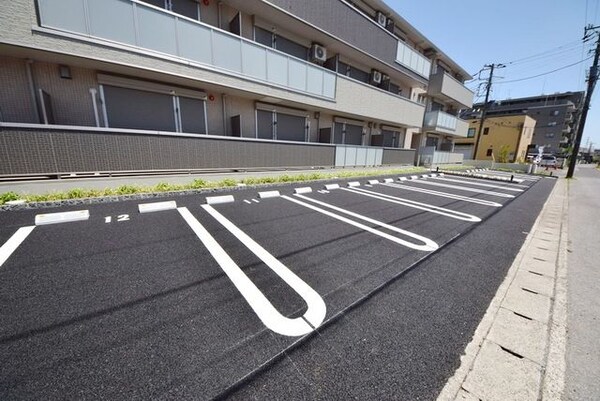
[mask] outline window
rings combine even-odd
[[[489,133],[489,127],[485,127],[483,131],[483,135],[488,135]]]
[[[492,156],[493,149],[488,149],[486,153],[486,156]]]
[[[476,135],[475,134],[476,129],[474,128],[469,128],[467,134],[467,138],[472,138]]]
[[[255,27],[255,34],[254,32],[255,41],[266,46],[279,50],[285,53],[299,58],[303,60],[308,60],[309,50],[308,48],[279,35],[259,27]]]
[[[305,142],[308,129],[306,117],[299,114],[289,114],[274,110],[268,110],[258,109],[256,114],[257,118],[257,138],[263,139]]]

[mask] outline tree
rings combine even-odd
[[[502,145],[498,153],[498,162],[501,163],[508,163],[509,159],[509,155],[510,147],[509,145]]]

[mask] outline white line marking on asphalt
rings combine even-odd
[[[21,227],[11,236],[7,242],[0,247],[0,268],[12,254],[27,237],[33,230],[36,226],[28,226],[26,227]]]
[[[372,188],[374,186],[370,184],[365,184],[365,188],[366,187]]]
[[[233,234],[250,250],[264,262],[276,274],[298,293],[304,300],[308,307],[303,317],[291,319],[284,316],[278,311],[196,218],[184,207],[177,209],[182,216],[241,294],[252,308],[262,322],[271,330],[279,334],[290,336],[300,336],[311,332],[322,323],[326,314],[326,306],[320,295],[246,234],[209,205],[201,205],[207,212]]]
[[[248,200],[244,199],[243,201],[248,204],[252,204],[252,202]]]
[[[324,190],[318,190],[320,191],[316,191],[322,194],[326,194],[330,193],[330,191]]]
[[[278,197],[280,196],[280,192],[276,190],[272,190],[274,191],[268,191],[258,192],[258,197],[261,199],[273,198]]]
[[[515,196],[513,195],[497,192],[479,189],[447,184],[433,182],[429,181],[422,180],[418,182],[421,184],[436,186],[455,189],[463,191],[477,193],[505,198],[514,198]]]
[[[312,188],[310,187],[302,187],[298,188],[295,188],[294,192],[297,193],[301,194],[306,193],[310,193],[312,192]]]
[[[155,202],[151,203],[139,204],[138,207],[139,213],[148,213],[168,210],[172,210],[177,208],[176,201],[166,201],[164,202]]]
[[[361,185],[360,182],[356,181],[351,181],[353,182],[348,182],[347,185],[349,187],[359,187]]]
[[[256,199],[254,199],[253,197],[252,202],[256,203],[260,203],[260,201]]]
[[[508,191],[519,192],[523,192],[524,190],[523,189],[515,188],[510,187],[506,185],[498,185],[479,182],[471,181],[467,181],[460,179],[456,179],[437,177],[439,178],[434,178],[437,180],[441,180],[447,182],[453,182],[466,184],[471,185],[484,187],[491,188],[498,188],[503,189]]]
[[[510,181],[506,184],[502,184],[501,187],[505,188],[510,186],[510,187],[527,189],[530,186],[514,183],[510,183]],[[460,182],[468,183],[475,182],[481,182],[481,180],[477,178],[471,177],[461,177],[457,180]],[[449,177],[445,177],[444,176],[445,180],[451,179],[449,178],[453,176],[447,176]],[[441,174],[440,177],[442,177]]]
[[[422,210],[460,220],[471,222],[480,222],[481,220],[479,217],[469,214],[425,203],[410,200],[389,195],[358,188],[354,189],[344,189],[344,190],[377,199],[410,207]]]
[[[459,195],[438,191],[421,188],[413,187],[400,184],[383,184],[385,185],[394,188],[407,190],[411,191],[424,193],[432,195],[437,196],[464,201],[466,202],[478,204],[495,207],[502,207],[503,205],[499,203],[483,199],[471,198],[467,196]]]
[[[324,186],[325,190],[329,190],[338,189],[340,188],[339,184],[328,184]]]
[[[215,204],[230,203],[235,201],[234,196],[232,195],[225,195],[221,196],[218,196],[206,197],[206,203],[209,204]]]
[[[88,220],[90,215],[88,210],[82,210],[80,211],[62,212],[58,213],[40,214],[35,216],[35,225],[43,225],[63,223],[69,222],[80,221]]]
[[[439,248],[438,244],[432,240],[409,231],[403,230],[396,227],[362,215],[310,198],[303,195],[296,194],[295,197],[300,198],[351,216],[355,218],[360,219],[387,229],[415,239],[423,243],[422,245],[417,244],[407,241],[401,239],[342,216],[285,195],[282,198],[303,206],[364,230],[387,239],[401,245],[414,249],[424,251],[433,251]]]

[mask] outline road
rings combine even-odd
[[[144,200],[0,213],[0,350],[0,399],[404,399],[409,400],[434,399],[461,361],[460,357],[554,184],[554,179],[528,180],[518,184],[449,176],[384,183],[369,185],[363,179],[358,187],[347,187],[347,181],[335,181],[341,187],[324,191],[321,184],[312,184],[310,193],[294,194],[294,186],[269,187],[267,191],[279,191],[281,196],[259,197],[255,188],[213,195],[234,195],[235,202],[206,205],[205,196],[181,196],[155,200],[176,202],[177,208],[142,214],[137,210]],[[36,215],[81,210],[89,211],[89,219],[61,224],[35,225]]]

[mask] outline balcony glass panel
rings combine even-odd
[[[270,52],[267,54],[268,76],[268,81],[282,85],[288,85],[288,72],[287,63],[288,57],[278,53]]]
[[[306,90],[306,80],[307,68],[306,63],[301,62],[294,59],[289,59],[289,86],[296,89],[304,91]]]
[[[242,66],[244,74],[263,80],[267,80],[267,60],[266,51],[263,47],[254,45],[247,42],[242,42]]]
[[[402,42],[398,40],[398,44],[396,60],[399,63],[412,70],[420,75],[424,77],[429,78],[429,74],[431,67],[431,61],[419,53]]]
[[[315,67],[309,65],[307,73],[307,91],[313,93],[322,93],[323,87],[323,75],[324,75],[322,70]]]
[[[211,55],[211,30],[204,26],[185,20],[181,20],[177,20],[177,25],[179,41],[179,55],[184,58],[207,64],[212,64]]]
[[[177,54],[176,33],[175,16],[166,14],[158,10],[145,7],[137,7],[138,21],[139,45],[143,47],[170,54]]]
[[[132,2],[121,0],[87,0],[90,23],[90,35],[123,43],[134,45],[136,44],[136,40],[134,20]],[[55,4],[59,2],[55,0],[50,3]]]
[[[85,18],[85,10],[83,2],[85,0],[64,0],[60,2],[44,1],[39,1],[40,16],[42,25],[50,27],[57,28],[78,33],[87,33]]]
[[[229,70],[237,72],[241,72],[241,43],[238,39],[217,31],[212,31],[213,39],[213,61],[216,66]]]
[[[210,65],[224,70],[310,94],[331,98],[335,98],[337,75],[323,68],[212,27],[203,23],[192,21],[135,0],[38,0],[41,26],[77,33],[87,36],[130,45],[163,53],[204,64]]]

